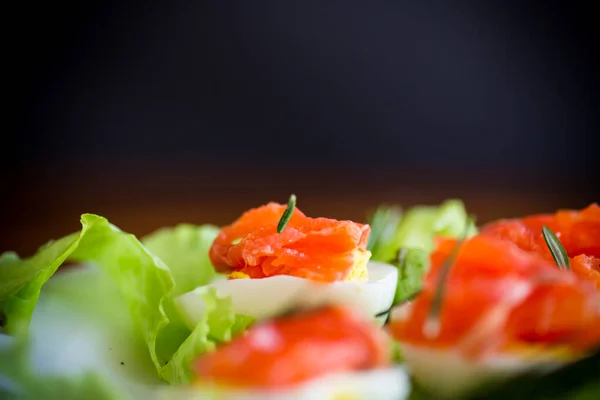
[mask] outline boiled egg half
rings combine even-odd
[[[203,295],[209,290],[216,289],[218,297],[231,297],[233,312],[261,320],[270,318],[295,308],[312,307],[324,304],[339,304],[352,306],[374,317],[391,307],[394,297],[398,279],[398,270],[394,265],[371,261],[366,265],[368,279],[363,281],[357,280],[349,280],[330,283],[322,283],[287,275],[280,275],[257,279],[220,279],[179,296],[175,300],[188,326],[193,329],[202,318],[206,309]],[[378,317],[380,321],[385,321],[386,315]]]

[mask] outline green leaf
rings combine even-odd
[[[234,314],[230,298],[218,298],[216,288],[212,288],[202,294],[206,309],[202,319],[198,323],[196,327],[186,340],[179,348],[169,363],[162,368],[161,375],[167,382],[182,384],[189,384],[193,376],[190,366],[193,360],[200,354],[214,350],[218,344],[230,341],[234,337],[245,330],[255,320],[250,317]]]
[[[93,372],[86,371],[73,376],[42,375],[35,372],[30,363],[30,349],[25,340],[8,340],[6,335],[0,335],[0,398],[8,400],[78,400],[83,398],[93,400],[130,400],[128,393],[117,386],[104,377]]]
[[[422,289],[424,275],[429,268],[429,253],[423,249],[415,248],[403,248],[398,251],[398,256],[392,264],[398,267],[398,282],[394,300],[394,305],[402,302],[410,298]]]
[[[219,231],[218,227],[211,225],[196,226],[189,224],[180,224],[173,228],[163,228],[141,239],[145,247],[153,254],[159,257],[169,268],[175,282],[175,288],[171,296],[174,297],[192,290],[198,287],[209,283],[218,276],[213,267],[209,258],[209,250]]]
[[[113,386],[98,374],[90,373],[86,373],[76,377],[32,377],[28,379],[24,385],[26,389],[20,396],[14,398],[21,400],[36,400],[40,399],[49,400],[78,400],[82,399],[97,400],[134,400],[133,397]]]
[[[3,318],[5,332],[17,336],[24,336],[27,332],[30,320],[40,293],[41,288],[78,245],[79,238],[77,234],[73,234],[56,241],[51,241],[41,247],[37,253],[29,259],[21,260],[15,252],[6,252],[0,255],[0,312]]]
[[[378,230],[387,230],[388,234],[383,234],[376,238],[376,242],[372,243],[372,259],[377,261],[388,262],[393,259],[398,250],[402,248],[417,248],[429,251],[433,250],[435,236],[446,236],[457,237],[467,231],[470,237],[478,231],[473,223],[466,227],[467,213],[463,203],[458,200],[450,199],[438,206],[418,206],[410,208],[400,219],[398,208],[392,209],[384,206],[373,214],[370,224],[378,226]]]
[[[402,216],[402,209],[397,206],[391,206],[381,205],[368,217],[371,230],[368,240],[367,250],[368,250],[375,254],[379,254],[379,247],[390,242],[395,232],[395,230]]]
[[[91,262],[108,274],[123,296],[133,319],[141,331],[157,370],[167,362],[187,336],[188,332],[173,307],[170,298],[175,286],[171,272],[161,259],[149,252],[134,236],[123,232],[103,218],[92,214],[84,214],[81,219],[82,227],[79,246],[75,249],[70,258],[82,262]]]
[[[66,259],[95,265],[109,280],[113,293],[106,295],[119,297],[118,309],[126,311],[148,353],[156,373],[172,382],[182,381],[180,371],[186,368],[185,363],[203,351],[212,349],[215,342],[229,340],[233,334],[247,325],[247,318],[227,312],[227,301],[215,301],[216,313],[208,313],[206,324],[190,333],[172,301],[176,294],[210,282],[216,275],[207,255],[210,246],[218,231],[217,227],[181,225],[173,229],[163,229],[145,238],[148,248],[132,235],[121,231],[102,217],[90,213],[81,216],[82,230],[45,246],[31,258],[21,260],[13,252],[2,255],[0,292],[2,296],[1,310],[6,316],[6,331],[18,337],[24,337],[39,296],[41,287]],[[105,314],[117,309],[97,308],[92,312],[103,313],[109,322],[114,316]],[[164,365],[176,366],[178,373],[162,373]],[[73,298],[70,302],[76,307],[78,300]],[[91,283],[81,287],[88,289],[95,284]],[[168,268],[162,258],[166,259],[172,267]],[[83,292],[78,294],[83,300],[87,294]],[[205,342],[214,343],[206,347]]]
[[[129,304],[130,312],[141,328],[153,361],[161,377],[171,383],[180,383],[184,381],[181,371],[188,370],[189,366],[184,364],[204,351],[212,350],[213,346],[203,346],[204,341],[211,340],[200,336],[204,334],[219,335],[220,330],[226,330],[228,326],[221,326],[214,316],[208,323],[207,329],[199,329],[191,334],[185,325],[173,302],[174,294],[178,292],[170,269],[155,255],[131,235],[125,234],[110,224],[103,218],[91,215],[83,215],[84,229],[92,245],[79,247],[73,255],[75,259],[82,261],[92,261],[109,274]],[[171,261],[173,268],[182,283],[190,279],[193,286],[208,283],[214,275],[214,271],[203,249],[207,252],[217,232],[214,227],[194,228],[190,226],[181,226],[171,231],[166,230],[150,236],[146,240],[155,251]],[[172,251],[178,251],[178,255],[168,253],[168,245],[173,245]],[[235,315],[228,315],[230,319],[235,323]],[[177,373],[169,373],[174,366]]]
[[[398,283],[395,295],[394,305],[404,301],[420,291],[423,279],[429,268],[429,256],[434,247],[434,237],[439,236],[457,237],[466,233],[468,237],[473,236],[477,231],[475,224],[468,216],[462,201],[450,199],[437,206],[419,206],[413,207],[403,214],[399,207],[381,206],[373,213],[369,221],[372,228],[372,232],[369,239],[369,246],[372,252],[371,260],[390,263],[399,267]]]
[[[40,373],[65,376],[70,376],[86,371],[96,373],[120,386],[129,390],[131,386],[151,386],[160,384],[160,380],[150,356],[144,336],[140,333],[126,306],[126,300],[107,274],[95,267],[88,266],[75,268],[57,275],[44,286],[31,322],[28,338],[30,346],[31,361]]]

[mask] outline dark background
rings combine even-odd
[[[5,138],[0,248],[30,252],[45,241],[77,229],[80,212],[99,213],[126,230],[139,234],[176,222],[227,223],[245,209],[272,200],[285,202],[290,192],[298,194],[299,207],[309,214],[362,219],[366,210],[382,202],[434,203],[449,197],[461,197],[481,221],[567,207],[579,208],[599,199],[595,136],[598,129],[597,20],[591,2],[427,1],[420,2],[346,1],[172,1],[154,5],[126,1],[83,4],[27,4],[5,15],[18,27],[11,32],[7,63],[14,71],[7,80],[17,88],[8,117],[17,121]]]

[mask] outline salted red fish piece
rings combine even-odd
[[[493,236],[509,240],[524,250],[536,253],[548,260],[552,260],[552,255],[543,238],[542,229],[544,225],[553,230],[563,245],[571,261],[573,272],[581,278],[593,282],[600,290],[600,270],[598,266],[600,262],[600,206],[594,203],[582,210],[560,210],[554,214],[546,214],[534,215],[519,219],[507,219],[495,221],[482,228],[481,235]]]
[[[566,345],[574,352],[584,352],[600,344],[600,295],[590,283],[577,278],[574,274],[558,269],[554,263],[541,257],[537,253],[524,250],[511,241],[492,236],[480,234],[466,241],[460,249],[445,286],[439,335],[432,337],[425,332],[424,326],[431,309],[438,274],[442,265],[449,256],[458,242],[454,239],[441,239],[431,257],[432,265],[426,277],[422,293],[410,304],[406,305],[403,318],[392,320],[389,330],[395,338],[404,343],[434,349],[454,349],[471,358],[480,358],[487,354],[507,352],[533,345],[549,347]]]
[[[350,308],[338,306],[331,306],[322,309],[307,311],[256,325],[243,335],[235,339],[213,352],[202,356],[194,364],[197,382],[211,382],[226,386],[243,387],[277,388],[288,387],[328,374],[383,367],[391,363],[390,344],[386,335],[369,321],[360,313]]]
[[[593,283],[598,291],[600,291],[600,258],[592,256],[588,256],[583,254],[573,257],[571,260],[571,270],[581,279],[586,280]]]
[[[245,274],[252,278],[262,278],[278,275],[289,275],[324,282],[332,282],[346,279],[360,256],[365,254],[371,226],[350,221],[341,221],[325,218],[311,218],[304,215],[299,209],[295,209],[285,229],[280,234],[276,232],[277,225],[287,206],[275,203],[270,204],[247,211],[240,218],[230,225],[223,227],[211,247],[209,254],[211,260],[217,271],[229,273],[233,271]]]

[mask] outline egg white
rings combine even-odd
[[[234,312],[253,317],[258,320],[267,319],[294,308],[310,307],[322,304],[339,304],[352,306],[373,317],[392,306],[398,279],[398,269],[391,265],[372,261],[367,264],[368,280],[364,282],[352,281],[343,281],[326,284],[292,276],[282,275],[259,279],[237,279],[231,280],[221,279],[179,296],[175,300],[187,324],[193,329],[205,313],[204,294],[211,288],[215,288],[219,297],[231,297]]]
[[[565,363],[545,358],[529,359],[510,354],[496,354],[477,361],[468,360],[455,349],[435,349],[405,344],[401,344],[402,354],[411,374],[420,385],[440,398],[446,398],[451,399],[460,397],[484,387],[503,382],[526,372],[546,373],[559,367]]]
[[[409,397],[410,389],[410,380],[407,373],[403,367],[393,367],[395,368],[378,369],[369,371],[332,374],[290,388],[277,390],[243,389],[228,389],[202,385],[174,388],[165,388],[159,397],[162,400],[192,400],[208,398],[212,395],[224,400],[320,400],[327,399],[334,400],[338,399],[367,400],[375,399],[382,400],[401,400]]]

